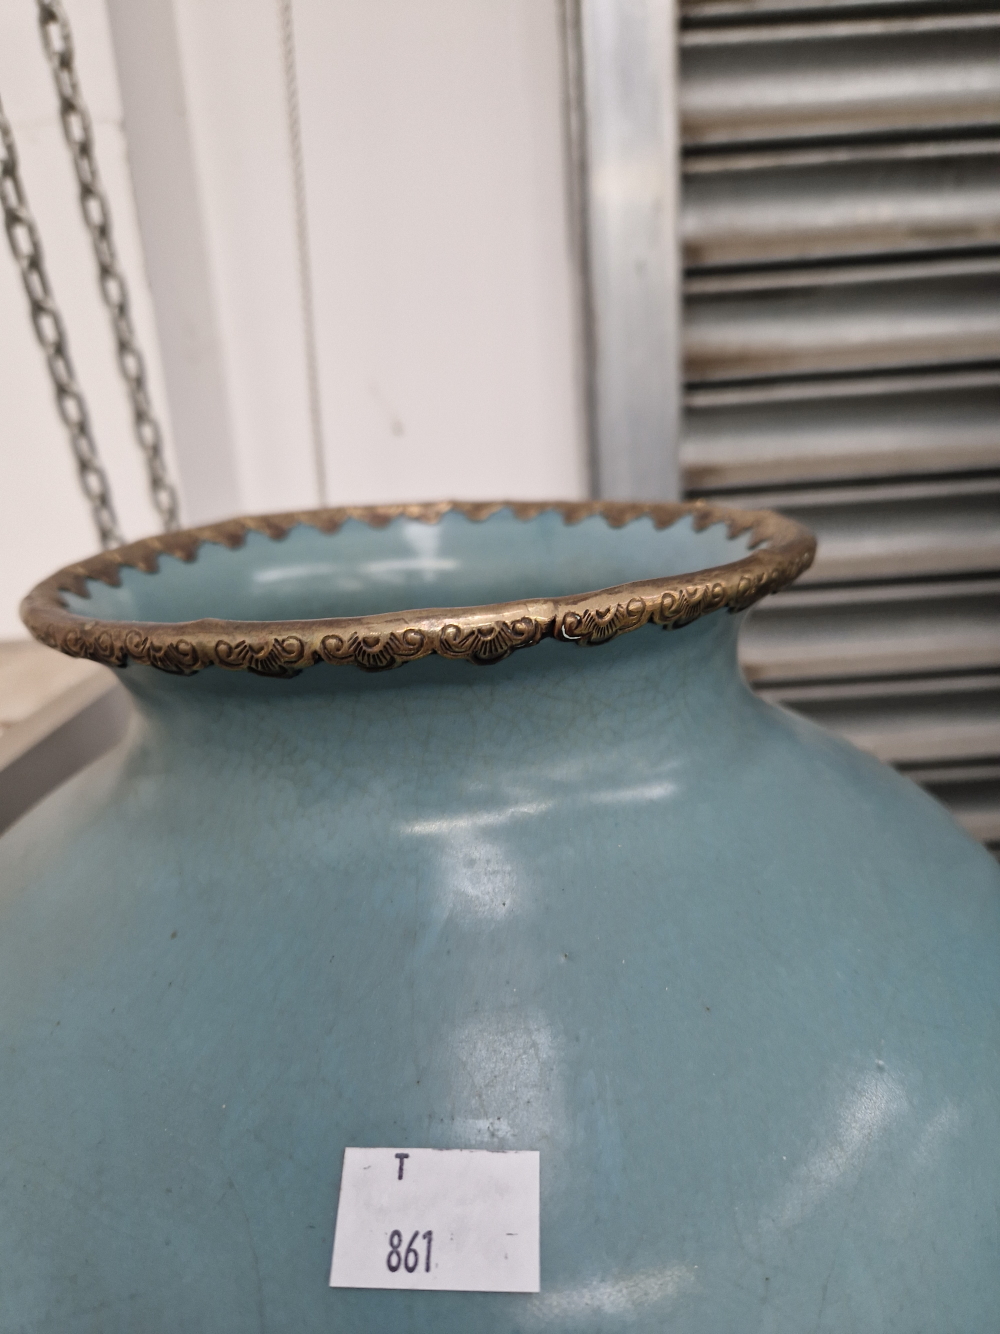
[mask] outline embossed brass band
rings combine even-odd
[[[209,526],[158,535],[101,554],[61,570],[35,587],[21,605],[22,619],[38,640],[68,654],[123,668],[131,661],[186,676],[212,665],[274,677],[291,677],[310,665],[351,663],[367,671],[387,670],[431,654],[487,666],[548,637],[580,645],[597,645],[651,622],[672,630],[718,608],[739,611],[794,580],[812,561],[816,542],[805,528],[773,512],[733,509],[700,502],[648,504],[617,502],[541,503],[510,502],[448,503],[339,508],[240,518]],[[707,569],[578,594],[468,608],[409,611],[337,619],[249,622],[209,619],[178,623],[99,620],[70,611],[61,595],[66,590],[87,597],[89,579],[117,587],[124,565],[155,573],[161,553],[192,561],[204,542],[239,548],[251,530],[277,540],[302,523],[332,534],[349,518],[382,527],[401,516],[431,524],[452,509],[477,522],[505,508],[526,521],[546,511],[558,511],[568,525],[599,514],[614,528],[647,516],[661,529],[690,514],[697,530],[725,521],[731,538],[749,531],[752,551],[734,562]]]

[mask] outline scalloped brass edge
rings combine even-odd
[[[737,509],[700,502],[647,504],[599,501],[591,502],[457,502],[336,508],[247,517],[148,538],[67,566],[36,586],[21,603],[21,618],[36,639],[62,652],[122,669],[132,662],[185,676],[212,666],[286,679],[315,664],[352,664],[366,671],[388,670],[430,654],[487,666],[546,638],[586,646],[599,645],[650,622],[673,630],[717,609],[741,610],[794,580],[812,562],[816,541],[804,527],[771,511]],[[118,587],[123,566],[156,573],[162,553],[191,562],[204,542],[237,549],[253,531],[278,541],[300,524],[331,534],[350,518],[381,528],[401,516],[432,524],[452,510],[480,522],[503,508],[525,522],[546,511],[558,511],[568,525],[599,514],[614,528],[647,516],[661,529],[690,514],[697,530],[724,521],[731,537],[750,531],[751,553],[731,563],[688,573],[555,598],[463,608],[415,610],[348,618],[271,622],[206,619],[180,623],[109,621],[79,615],[65,606],[63,591],[89,596],[88,579]]]

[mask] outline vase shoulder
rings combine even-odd
[[[978,1327],[998,1299],[991,1206],[999,1186],[1000,900],[996,867],[913,785],[810,726],[757,701],[722,672],[734,699],[653,696],[657,631],[621,642],[577,699],[573,683],[524,666],[457,695],[430,677],[406,725],[386,719],[385,686],[360,695],[328,732],[329,698],[306,691],[253,725],[245,701],[219,698],[200,720],[204,763],[192,767],[189,737],[161,746],[170,711],[153,712],[121,750],[75,781],[83,818],[66,791],[20,827],[6,882],[0,976],[10,1043],[2,1055],[6,1134],[18,1180],[63,1182],[55,1218],[48,1185],[10,1215],[3,1241],[24,1277],[10,1310],[27,1328],[66,1328],[82,1300],[61,1269],[86,1275],[85,1296],[152,1331],[195,1322],[225,1331],[294,1320],[295,1328],[482,1330],[676,1327],[699,1332],[744,1325],[766,1295],[781,1311],[773,1328],[798,1329],[823,1291],[857,1322],[873,1321],[887,1301],[917,1317]],[[542,1166],[542,1291],[536,1298],[436,1293],[432,1296],[326,1289],[342,1149],[365,1145],[539,1149]],[[599,713],[618,671],[650,677],[622,718]],[[507,688],[563,726],[512,728]],[[237,763],[220,745],[239,732]]]

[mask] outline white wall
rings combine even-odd
[[[301,123],[326,497],[330,503],[462,495],[580,495],[585,491],[564,165],[561,69],[556,0],[292,0]],[[278,0],[110,0],[126,94],[126,117],[137,180],[162,158],[159,140],[168,121],[154,86],[168,58],[162,38],[150,32],[157,11],[172,11],[204,243],[221,341],[227,428],[235,442],[241,504],[248,509],[291,507],[320,501],[305,370],[306,323],[301,294]],[[156,198],[138,197],[147,247],[159,251],[166,236],[179,273],[153,277],[158,309],[179,301],[189,263],[172,237],[185,227],[159,176]]]
[[[561,66],[556,0],[293,0],[326,499],[332,503],[466,496],[581,496],[586,486],[563,146]],[[173,420],[185,520],[193,523],[228,513],[310,506],[321,501],[306,372],[306,340],[278,0],[106,0],[67,0],[80,48],[80,73],[97,120],[99,149],[161,413]],[[28,0],[0,0],[0,89],[21,140],[27,181],[50,251],[56,291],[67,307],[73,344],[129,537],[155,528],[115,371],[49,83]],[[0,256],[0,447],[5,509],[31,537],[0,536],[0,636],[16,633],[13,604],[34,579],[95,547],[8,255]],[[135,198],[129,189],[118,98],[123,106]]]
[[[561,118],[560,56],[555,0],[295,0],[295,14],[327,464],[331,493],[352,503],[406,498],[582,495],[586,489],[575,379],[572,290]]]

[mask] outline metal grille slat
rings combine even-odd
[[[1000,754],[1000,676],[987,674],[899,681],[762,687],[760,693],[771,701],[790,707],[886,762],[911,766],[975,761]]]
[[[859,589],[826,599],[815,593],[796,592],[785,598],[776,598],[756,610],[745,626],[742,643],[743,663],[749,679],[760,682],[935,673],[994,668],[1000,663],[1000,588],[994,585],[977,592],[971,589],[920,589],[880,589],[885,596],[877,600],[863,597]]]
[[[992,11],[943,13],[911,12],[871,14],[861,16],[845,13],[824,15],[815,12],[804,14],[785,14],[779,22],[776,15],[769,24],[742,25],[738,23],[704,27],[683,26],[680,36],[681,48],[745,45],[751,43],[778,43],[855,38],[869,39],[873,36],[895,36],[906,34],[966,33],[994,29],[1000,26],[1000,17]]]
[[[809,527],[819,540],[817,559],[796,585],[799,589],[811,585],[986,573],[1000,568],[1000,478],[952,483],[872,486],[731,497],[733,503],[753,503],[775,507]]]
[[[695,174],[686,179],[682,215],[682,232],[689,266],[750,265],[768,261],[800,261],[1000,244],[1000,174],[995,153],[946,159],[849,162]]]
[[[890,369],[972,363],[996,358],[1000,349],[1000,274],[979,274],[911,282],[875,283],[801,291],[777,290],[753,296],[713,297],[689,303],[685,318],[684,344],[689,381]]]
[[[913,140],[892,138],[823,140],[808,144],[736,145],[710,152],[691,151],[685,157],[683,169],[688,180],[699,175],[763,170],[774,168],[829,166],[851,163],[900,162],[978,157],[1000,150],[1000,139],[988,134],[978,133],[972,136],[950,138],[939,135]]]
[[[974,837],[994,849],[1000,844],[1000,766],[996,766],[990,776],[964,781],[954,781],[947,775],[932,775],[925,771],[913,775],[928,791],[949,808],[957,821]]]
[[[686,147],[732,144],[755,141],[901,133],[915,134],[996,126],[1000,76],[996,29],[975,27],[948,33],[880,30],[876,21],[867,37],[857,33],[842,38],[814,35],[791,41],[745,41],[743,33],[722,29],[716,46],[681,48],[686,70],[680,95],[681,129]]]
[[[990,0],[982,0],[979,4],[965,0],[700,0],[699,0],[680,0],[681,23],[686,27],[720,22],[730,24],[755,20],[773,23],[786,20],[790,14],[821,21],[838,14],[866,15],[872,18],[888,15],[991,12],[993,6]]]
[[[1000,388],[989,388],[827,398],[817,391],[809,398],[781,402],[735,403],[689,410],[681,454],[688,492],[702,494],[729,488],[906,475],[953,473],[1000,469]]]

